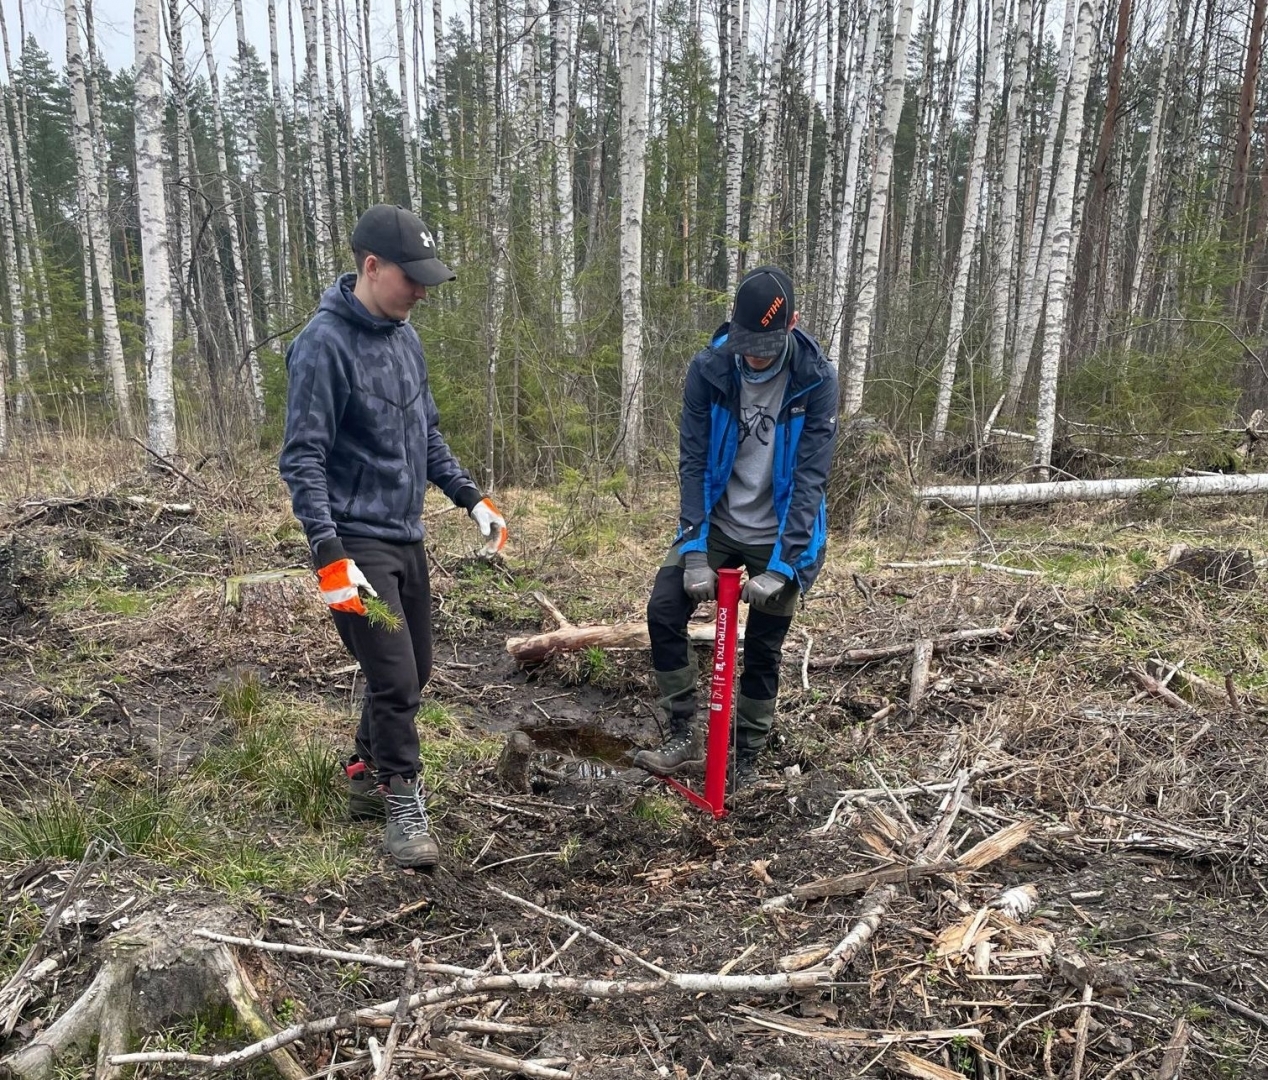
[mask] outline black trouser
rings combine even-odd
[[[358,751],[375,762],[380,783],[388,784],[390,776],[414,777],[420,772],[419,737],[415,719],[422,689],[429,680],[432,669],[432,636],[430,587],[426,553],[422,542],[399,544],[363,537],[343,536],[343,547],[390,609],[403,617],[398,630],[372,625],[367,617],[350,613],[331,611],[339,635],[359,664],[367,684],[356,739]]]
[[[677,671],[691,665],[690,645],[687,633],[689,620],[697,605],[683,590],[684,569],[681,556],[675,546],[657,573],[647,610],[648,625],[654,670],[661,672]],[[743,668],[740,680],[740,694],[756,701],[769,701],[777,698],[782,645],[790,626],[799,590],[791,581],[780,595],[780,608],[787,614],[773,614],[749,607],[743,643]],[[773,545],[748,545],[737,542],[714,528],[710,528],[708,544],[709,565],[714,569],[745,567],[750,578],[765,571],[773,549]]]

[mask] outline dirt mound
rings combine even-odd
[[[882,422],[866,417],[856,417],[842,426],[839,434],[835,468],[828,484],[828,518],[831,525],[856,536],[877,534],[890,529],[905,530],[916,520],[917,509],[913,494],[913,482],[907,462],[895,437]]]

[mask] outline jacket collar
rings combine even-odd
[[[816,339],[798,327],[792,331],[795,348],[788,360],[790,397],[819,382],[825,377],[820,365],[828,364]],[[723,391],[730,391],[739,384],[734,355],[725,349],[729,323],[724,323],[714,334],[709,346],[704,350],[703,373],[708,380]]]

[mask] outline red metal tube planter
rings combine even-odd
[[[706,751],[704,797],[669,776],[662,779],[694,804],[720,818],[725,815],[726,783],[732,719],[734,677],[741,570],[737,569],[720,569],[718,575],[716,627],[709,706],[709,718]]]

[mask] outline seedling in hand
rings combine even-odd
[[[362,589],[362,601],[366,611],[366,616],[372,626],[395,632],[400,629],[403,621],[401,615],[392,609],[379,597],[365,594]]]

